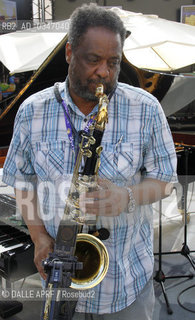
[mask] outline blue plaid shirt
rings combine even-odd
[[[74,165],[74,155],[67,134],[62,106],[56,100],[54,94],[53,87],[46,89],[31,96],[22,104],[16,116],[13,136],[4,167],[3,176],[3,181],[8,184],[19,189],[28,190],[37,190],[40,204],[40,213],[47,230],[52,237],[56,236],[58,225],[63,214],[65,201],[69,188]],[[109,121],[106,127],[102,142],[103,150],[101,157],[101,165],[99,171],[99,176],[111,180],[120,186],[126,186],[139,183],[143,176],[169,182],[177,182],[176,171],[176,159],[175,150],[170,131],[165,116],[159,103],[154,97],[145,91],[119,82],[116,90],[111,99],[108,109]],[[124,212],[116,217],[101,217],[98,221],[98,227],[102,226],[109,229],[111,237],[103,242],[108,250],[110,261],[108,272],[103,281],[93,289],[93,293],[86,299],[82,297],[77,305],[77,311],[91,313],[110,313],[119,311],[131,304],[153,274],[153,219],[151,205],[136,207],[135,213],[128,214]],[[60,92],[69,107],[72,122],[77,130],[83,129],[86,124],[86,120],[97,111],[98,105],[87,117],[75,106],[69,94],[67,82],[60,84]]]

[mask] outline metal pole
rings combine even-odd
[[[42,17],[41,21],[44,22],[45,22],[45,0],[41,0],[42,8]]]

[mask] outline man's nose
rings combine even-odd
[[[96,70],[96,74],[102,78],[104,78],[108,77],[110,72],[107,62],[101,62],[98,66]]]

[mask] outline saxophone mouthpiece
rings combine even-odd
[[[99,98],[100,97],[104,94],[104,88],[103,84],[98,84],[96,88],[96,91],[95,96]]]

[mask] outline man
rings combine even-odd
[[[170,182],[176,181],[176,157],[173,143],[165,116],[157,100],[152,96],[141,89],[117,82],[126,32],[120,19],[115,14],[95,5],[84,5],[72,14],[69,32],[69,41],[66,46],[66,59],[69,65],[68,76],[65,83],[60,84],[59,91],[67,106],[71,123],[67,124],[62,105],[55,98],[53,87],[44,90],[28,98],[19,109],[16,119],[13,138],[4,168],[4,181],[16,188],[17,202],[28,227],[35,246],[35,264],[42,277],[46,279],[41,262],[52,250],[58,227],[64,208],[64,180],[68,186],[74,166],[75,131],[82,130],[98,109],[95,91],[97,84],[102,83],[110,100],[108,108],[108,123],[105,130],[102,143],[103,149],[99,174],[100,178],[99,183],[101,187],[98,191],[82,194],[80,198],[80,206],[83,211],[99,216],[98,227],[106,227],[111,235],[104,242],[108,250],[110,260],[109,269],[105,278],[94,290],[94,295],[78,302],[74,319],[129,319],[135,317],[141,319],[151,319],[154,305],[154,297],[152,283],[153,261],[152,212],[150,204],[168,195],[170,191],[168,187]]]

